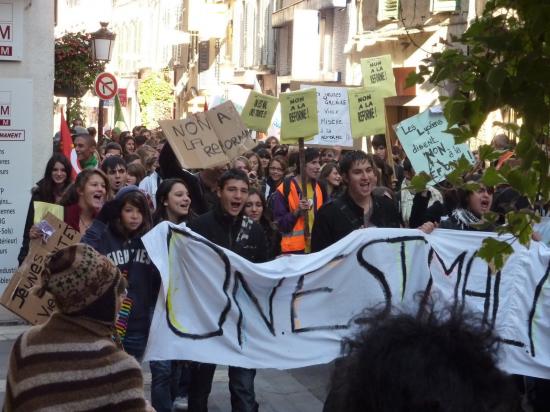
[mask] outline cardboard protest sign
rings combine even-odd
[[[241,114],[242,119],[245,125],[250,129],[263,132],[267,132],[269,128],[279,100],[275,97],[264,95],[254,91],[251,91]]]
[[[315,88],[317,92],[317,108],[319,133],[314,136],[312,140],[308,140],[304,143],[309,146],[314,145],[330,146],[353,147],[353,140],[351,134],[348,97],[346,88],[318,86],[313,86],[302,84],[300,86],[301,90]]]
[[[176,120],[168,120],[158,121],[170,145],[183,168],[194,169],[211,167],[227,163],[228,159],[223,150],[212,126],[209,122],[205,113],[199,112],[184,119]]]
[[[409,118],[397,124],[394,128],[403,148],[417,173],[425,172],[434,178],[432,183],[437,183],[445,179],[446,175],[453,171],[451,162],[459,160],[463,155],[471,164],[476,160],[466,144],[455,144],[453,136],[445,131],[448,127],[446,119],[440,111],[435,112],[429,109],[419,114]]]
[[[252,138],[249,131],[243,123],[239,114],[231,101],[227,101],[206,112],[206,116],[216,135],[220,146],[228,159],[231,160],[239,156],[252,149],[256,144]]]
[[[15,273],[0,299],[0,304],[25,320],[33,324],[41,324],[48,320],[55,309],[55,302],[53,296],[47,293],[39,297],[33,289],[41,286],[41,274],[45,266],[46,256],[50,253],[79,242],[81,237],[80,233],[52,215],[48,213],[43,221],[38,224],[49,234],[45,243],[40,239],[31,240],[29,253],[24,261]]]
[[[385,113],[384,98],[380,90],[365,88],[348,88],[349,104],[349,114],[351,126],[351,132],[354,139],[359,137],[385,133]]]
[[[38,201],[33,201],[34,211],[34,219],[33,224],[37,223],[44,219],[48,212],[50,213],[62,221],[64,217],[64,207],[56,204]]]
[[[280,94],[281,114],[281,141],[284,143],[294,143],[300,138],[307,139],[319,133],[317,114],[317,97],[316,88],[284,93]]]
[[[396,96],[395,80],[393,72],[391,56],[389,55],[385,55],[381,56],[361,59],[361,67],[363,78],[364,87],[380,89],[384,97]]]

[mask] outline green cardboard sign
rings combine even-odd
[[[361,67],[363,78],[363,85],[370,89],[377,89],[382,91],[384,97],[396,96],[395,78],[393,72],[391,56],[389,54],[377,57],[361,59]]]
[[[278,98],[266,95],[253,91],[251,91],[241,114],[242,119],[247,128],[266,133],[270,126],[272,118],[277,106]]]
[[[476,161],[467,144],[456,144],[452,135],[446,132],[448,124],[441,111],[429,109],[395,125],[394,128],[403,148],[417,173],[425,172],[433,178],[432,184],[444,180],[447,175],[453,171],[452,162],[456,161],[463,156],[472,164]]]
[[[281,142],[289,144],[296,143],[299,138],[308,139],[319,133],[317,109],[317,93],[315,88],[314,88],[294,92],[282,93],[279,98],[281,106]]]
[[[352,137],[355,138],[377,134],[385,134],[385,121],[384,92],[379,89],[357,88],[348,88],[349,109]]]

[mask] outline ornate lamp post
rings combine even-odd
[[[111,60],[116,34],[107,29],[108,23],[106,22],[100,22],[101,28],[97,31],[91,34],[92,44],[92,58],[97,61],[108,62]],[[98,120],[98,139],[103,136],[103,115],[104,101],[99,97]]]

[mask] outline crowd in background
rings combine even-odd
[[[115,323],[117,334],[125,351],[140,362],[145,350],[152,312],[160,285],[160,276],[147,254],[140,238],[159,222],[186,223],[192,230],[254,262],[264,262],[286,253],[298,254],[321,251],[356,229],[372,227],[418,228],[427,233],[438,227],[460,230],[493,230],[495,223],[483,222],[483,214],[493,209],[503,217],[508,210],[535,207],[508,186],[488,187],[482,184],[478,174],[470,174],[465,180],[478,183],[478,189],[471,191],[453,188],[444,181],[416,193],[410,186],[415,170],[398,144],[387,148],[385,135],[372,136],[373,153],[335,148],[306,148],[302,165],[297,147],[281,144],[276,137],[268,137],[252,150],[232,160],[230,164],[202,170],[183,170],[160,131],[152,131],[138,125],[130,131],[109,130],[97,140],[95,128],[85,128],[76,121],[72,128],[77,164],[73,164],[60,153],[55,153],[47,163],[44,176],[33,189],[19,261],[23,261],[28,252],[29,240],[41,236],[40,228],[34,225],[34,201],[59,204],[64,208],[64,221],[83,235],[82,242],[92,247],[116,266],[127,283],[125,293],[121,296]],[[159,412],[170,411],[175,400],[187,399],[189,411],[206,411],[216,365],[177,361],[151,361],[153,407]],[[229,386],[233,411],[258,411],[254,393],[255,370],[229,367]],[[81,170],[73,182],[71,177],[75,168]],[[505,141],[505,150],[512,150],[511,142]]]

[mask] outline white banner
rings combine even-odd
[[[492,234],[443,230],[437,230],[430,236],[413,229],[366,229],[356,231],[324,251],[308,255],[286,256],[264,264],[254,264],[205,240],[183,226],[179,227],[163,222],[142,238],[150,256],[160,271],[163,283],[155,311],[146,354],[148,360],[184,359],[252,368],[295,368],[327,362],[340,355],[340,339],[353,332],[351,319],[365,308],[377,305],[411,304],[418,292],[430,290],[449,302],[462,301],[495,327],[502,340],[502,366],[507,372],[550,378],[550,290],[546,285],[549,274],[550,249],[540,243],[533,243],[529,249],[518,246],[501,272],[493,273],[485,262],[476,256],[482,240]]]

